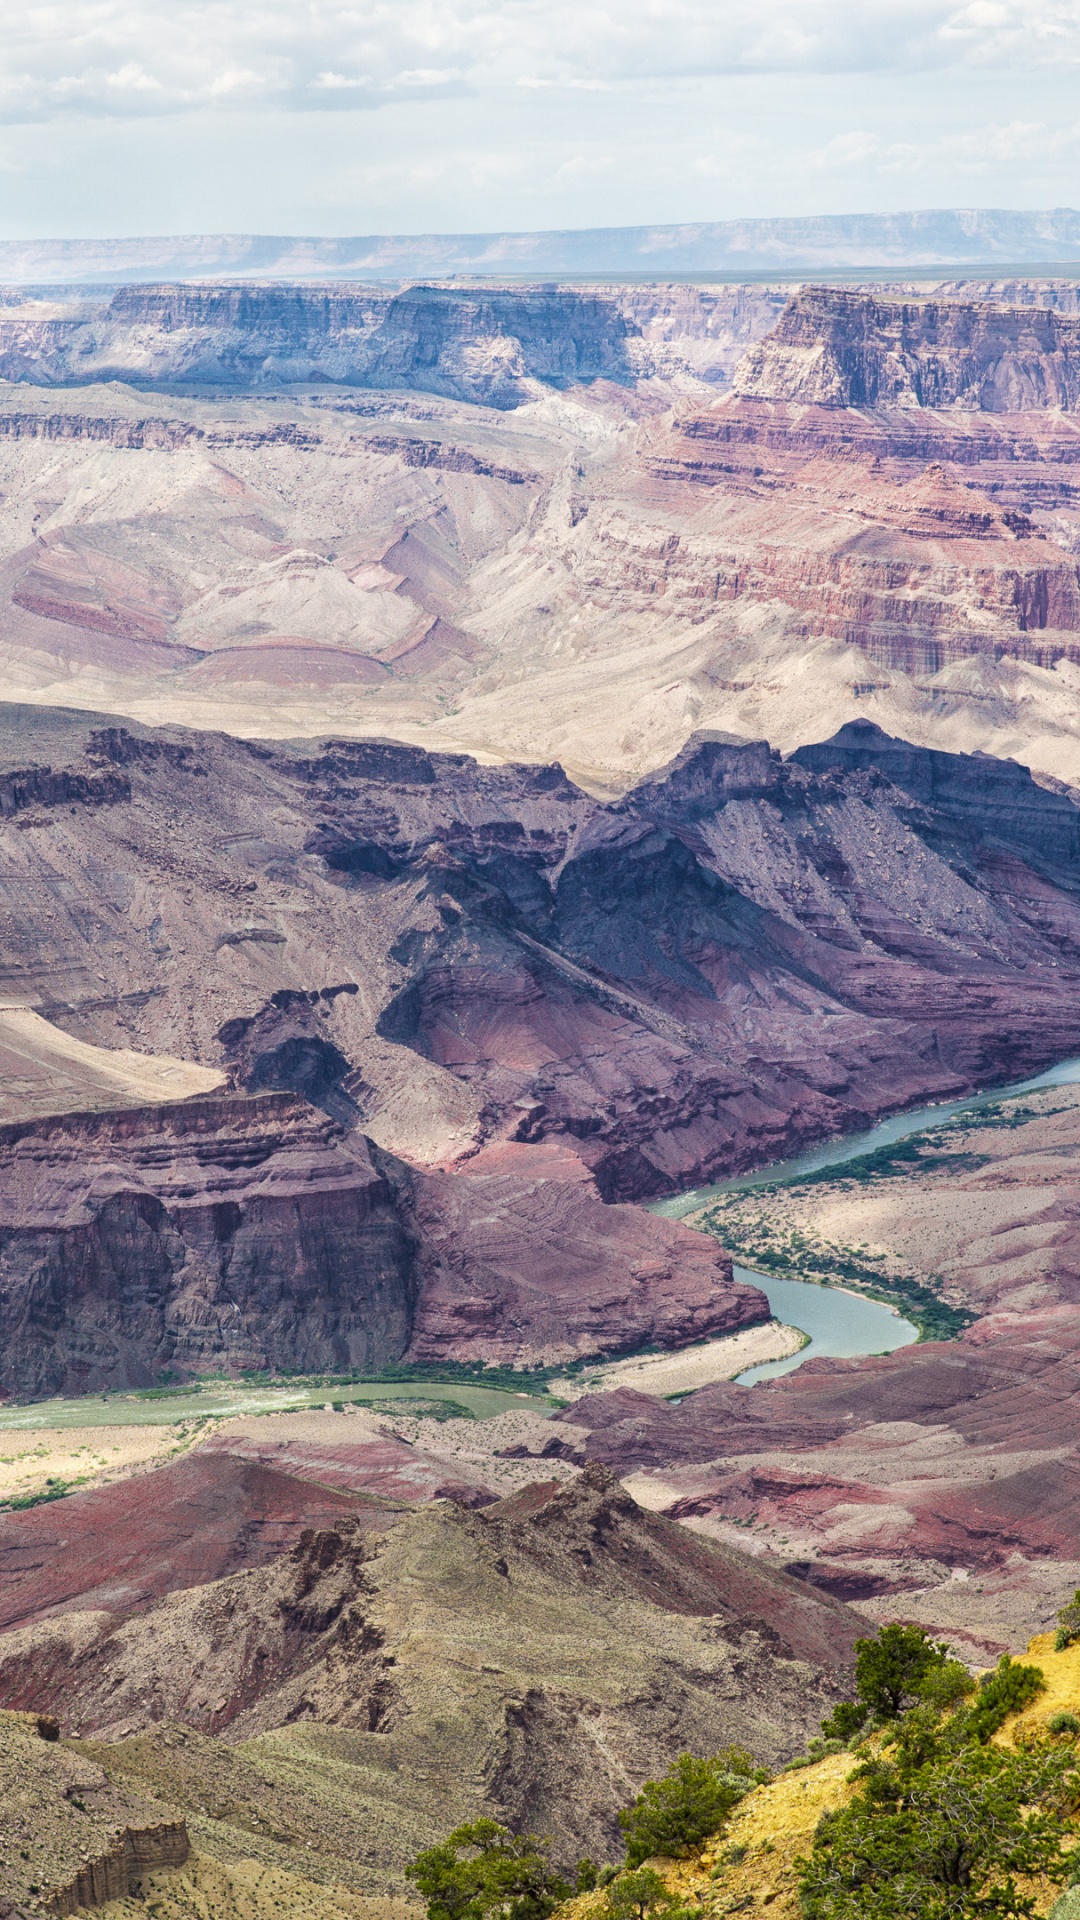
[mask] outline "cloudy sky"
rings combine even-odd
[[[334,235],[582,226],[939,206],[1080,207],[1080,0],[608,0],[7,0],[0,39],[0,238],[237,231]]]

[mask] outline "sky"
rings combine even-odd
[[[0,239],[231,232],[345,235],[582,227],[959,206],[1029,208],[1080,205],[1080,0],[587,0],[15,0],[4,0],[0,46]]]

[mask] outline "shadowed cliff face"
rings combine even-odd
[[[1080,1048],[1080,841],[1074,804],[1010,763],[928,754],[864,726],[786,763],[766,747],[695,741],[669,770],[612,804],[589,798],[556,767],[489,767],[390,743],[323,742],[278,749],[8,710],[9,787],[42,797],[1,821],[5,990],[73,1039],[223,1067],[245,1098],[27,1125],[0,1140],[10,1380],[36,1389],[217,1365],[369,1366],[401,1355],[534,1363],[690,1340],[764,1318],[763,1297],[734,1284],[712,1241],[612,1203],[658,1196],[754,1164],[910,1103],[1017,1076]],[[30,747],[38,773],[28,782],[10,757]],[[106,1103],[92,1078],[70,1104]],[[388,1156],[373,1165],[362,1134]]]
[[[253,1369],[335,1370],[382,1366],[399,1357],[409,1338],[416,1295],[415,1250],[384,1179],[358,1134],[345,1144],[333,1122],[287,1095],[259,1100],[198,1100],[172,1106],[76,1116],[0,1128],[0,1392],[34,1398],[124,1384],[153,1385],[164,1372]]]
[[[477,292],[420,286],[393,294],[376,289],[214,286],[123,287],[91,318],[34,320],[17,308],[0,328],[0,369],[6,378],[47,383],[135,377],[138,384],[263,388],[312,379],[379,388],[412,388],[500,408],[514,408],[530,396],[530,381],[564,386],[602,378],[626,381],[636,370],[627,346],[641,331],[616,297],[557,288]]]

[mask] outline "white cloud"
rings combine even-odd
[[[1016,121],[996,123],[919,142],[888,140],[864,129],[837,134],[810,156],[810,163],[824,171],[872,166],[884,173],[906,174],[939,167],[964,177],[985,174],[1005,164],[1039,160],[1074,159],[1080,155],[1080,122],[1055,129],[1039,121]]]
[[[990,69],[1080,63],[1080,0],[801,0],[488,0],[169,0],[55,0],[7,8],[0,58],[0,111],[9,122],[46,119],[56,114],[143,115],[213,106],[344,107],[495,84],[596,89],[621,83],[737,73],[810,73],[907,72],[955,66]]]

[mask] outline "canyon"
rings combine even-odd
[[[0,310],[0,658],[12,697],[261,737],[324,734],[390,738],[493,760],[557,760],[592,791],[615,794],[675,756],[692,732],[712,728],[791,750],[861,715],[918,744],[1011,757],[1069,785],[1075,776],[1079,529],[1075,509],[1077,283],[1015,277],[901,289],[768,285],[405,287],[233,285],[132,286],[84,298],[10,292]]]
[[[1068,279],[921,286],[154,284],[5,294],[0,326],[0,1387],[6,1419],[116,1411],[243,1379],[339,1396],[296,1413],[189,1416],[91,1485],[68,1489],[43,1444],[35,1487],[0,1514],[0,1774],[30,1751],[39,1830],[57,1835],[50,1883],[0,1811],[14,1918],[133,1898],[171,1873],[189,1912],[406,1920],[404,1864],[459,1820],[487,1815],[552,1834],[561,1860],[618,1854],[617,1809],[678,1753],[740,1741],[769,1766],[795,1755],[848,1684],[855,1639],[878,1619],[919,1619],[979,1666],[1047,1624],[1080,1574],[1075,1546],[1076,1094],[1040,1092],[919,1140],[906,1159],[699,1206],[689,1223],[648,1208],[907,1109],[1022,1078],[1080,1051],[1080,525],[1071,471],[1080,455],[1080,299]],[[823,1282],[903,1272],[953,1313],[956,1335],[853,1361],[814,1359],[766,1385],[583,1391],[585,1366],[765,1329],[769,1299],[731,1263],[755,1252],[772,1274],[788,1259]],[[522,1391],[491,1420],[422,1392],[487,1382]],[[80,1779],[99,1814],[80,1861],[67,1858]],[[359,1412],[341,1395],[384,1382],[416,1395]]]
[[[704,739],[617,802],[595,800],[554,767],[489,767],[400,745],[341,741],[276,745],[102,724],[101,717],[6,707],[0,717],[14,810],[0,825],[4,993],[91,1064],[51,1117],[32,1078],[0,1132],[4,1388],[33,1397],[231,1368],[375,1369],[401,1359],[538,1366],[700,1339],[768,1319],[768,1305],[713,1241],[632,1206],[864,1124],[889,1109],[1037,1069],[1080,1043],[1080,813],[1014,764],[909,749],[863,723],[785,762],[771,749]],[[217,1091],[123,1106],[95,1063],[167,1054],[217,1083]],[[34,777],[12,760],[37,746]]]

